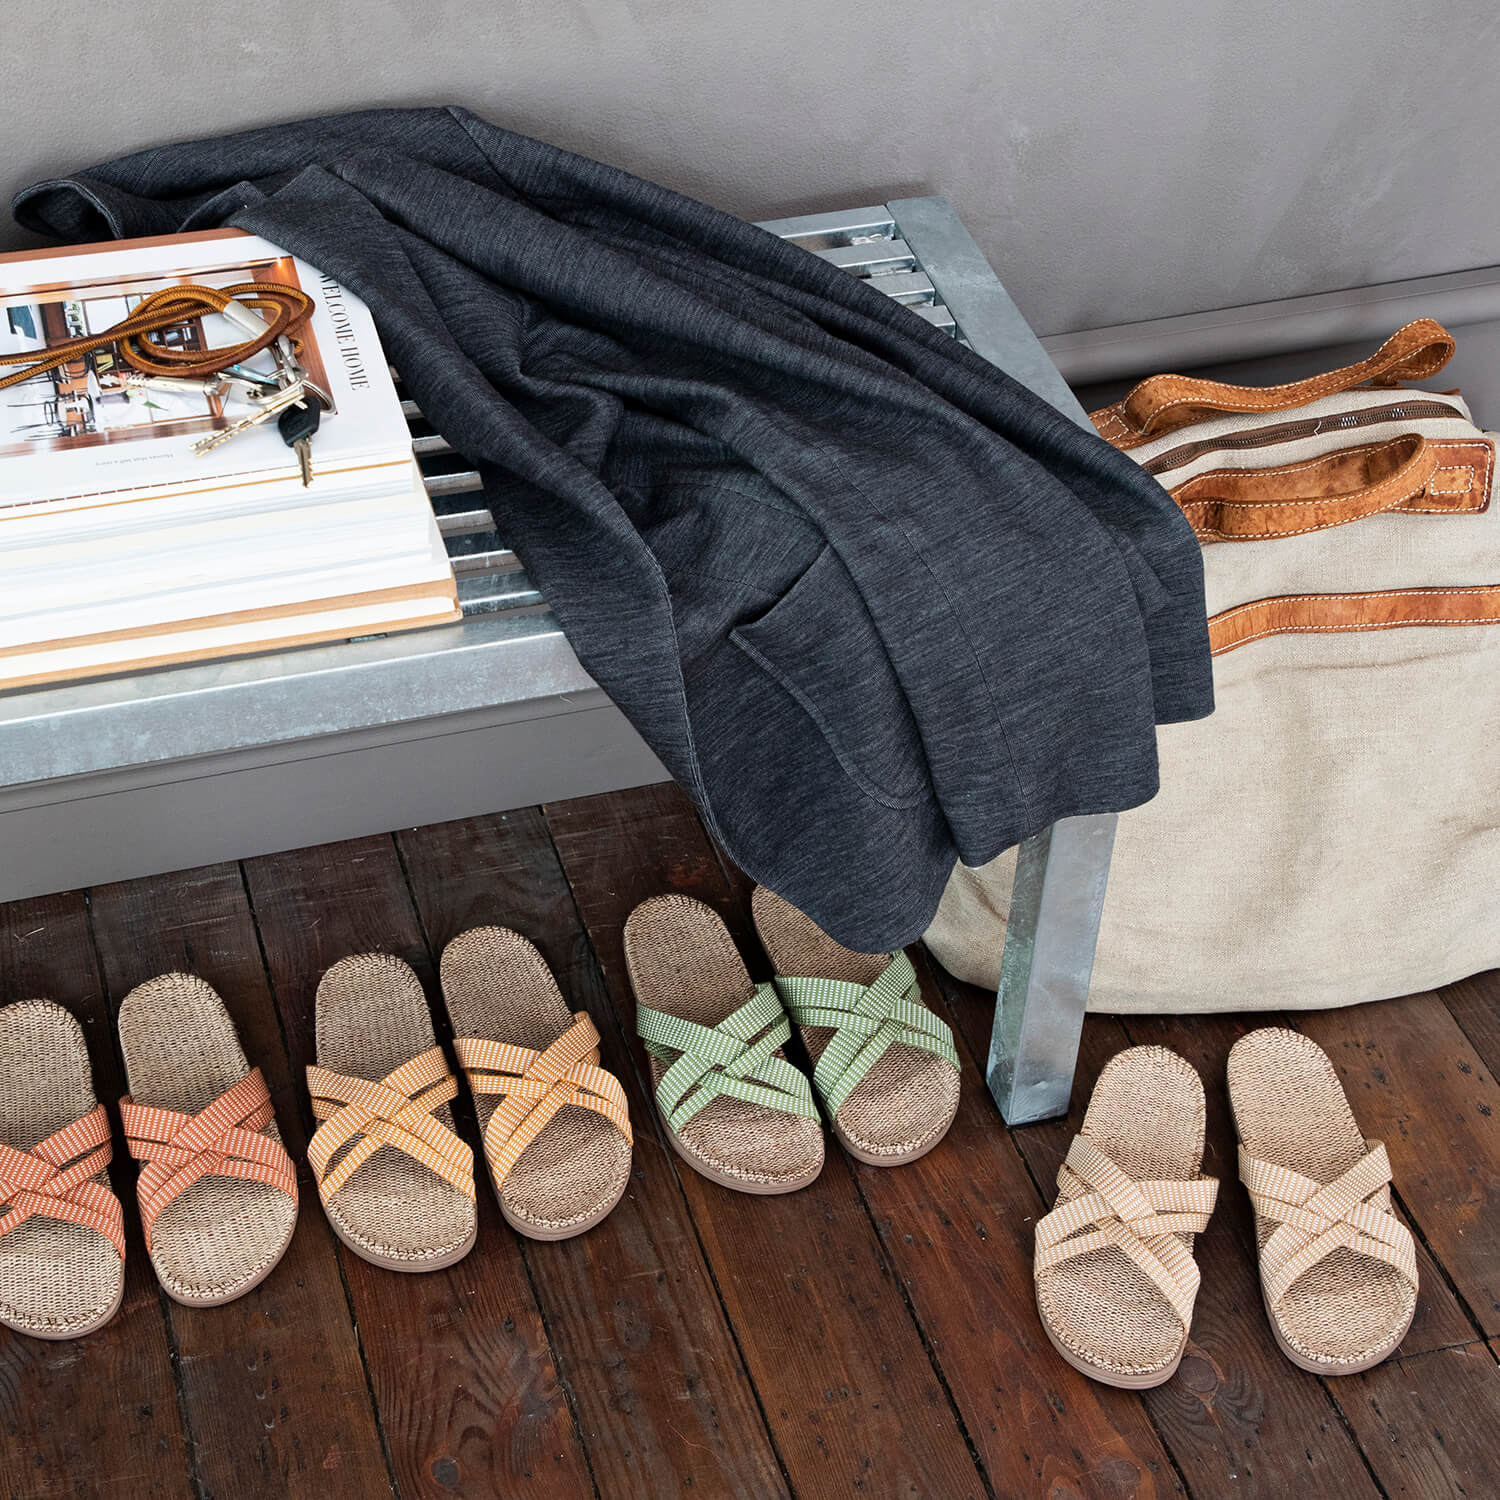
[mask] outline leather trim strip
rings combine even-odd
[[[1437,457],[1438,469],[1421,494],[1395,508],[1400,511],[1420,514],[1481,513],[1487,510],[1491,499],[1495,452],[1494,442],[1488,438],[1458,441],[1429,440],[1429,445]]]
[[[1282,539],[1342,525],[1380,513],[1447,514],[1481,514],[1489,504],[1495,448],[1489,439],[1442,441],[1405,434],[1384,442],[1339,449],[1285,467],[1260,469],[1237,467],[1209,470],[1169,489],[1202,542]]]
[[[1278,596],[1233,608],[1209,618],[1209,635],[1212,655],[1217,656],[1260,639],[1283,634],[1357,632],[1412,626],[1482,625],[1500,623],[1500,585],[1461,587],[1435,587],[1359,592]]]

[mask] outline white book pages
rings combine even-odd
[[[38,643],[158,627],[171,622],[283,608],[335,597],[429,585],[442,588],[449,600],[456,596],[452,570],[436,520],[429,508],[424,519],[420,545],[397,557],[283,571],[277,575],[247,580],[217,580],[195,587],[174,586],[157,593],[95,603],[85,596],[58,602],[55,608],[0,617],[0,651]]]
[[[0,548],[0,618],[88,605],[102,608],[116,601],[213,584],[255,586],[264,580],[321,566],[339,567],[400,563],[405,557],[425,561],[433,512],[417,474],[407,494],[324,504],[306,511],[284,510],[223,518],[208,518],[120,536],[89,532],[70,539]]]
[[[355,602],[268,619],[187,626],[174,631],[103,642],[73,644],[0,656],[0,689],[28,684],[253,651],[271,650],[322,640],[335,640],[448,621],[457,616],[452,594],[436,591],[429,595],[364,603]]]

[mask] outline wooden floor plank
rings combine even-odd
[[[1036,1319],[1032,1276],[1033,1229],[1042,1199],[984,1084],[981,1061],[965,1047],[965,1035],[940,988],[936,969],[919,945],[910,952],[928,1004],[954,1028],[963,1065],[961,1107],[946,1140],[928,1155],[898,1171],[850,1162],[862,1195],[997,1495],[1155,1496],[1184,1492],[1139,1397],[1093,1382],[1053,1355]],[[721,865],[737,899],[735,934],[765,973],[772,969],[754,935],[747,902],[754,884],[719,852]],[[988,997],[975,997],[971,1031],[989,1024]]]
[[[855,1185],[846,1156],[835,1147],[816,1183],[792,1195],[760,1198],[723,1189],[684,1167],[678,1173],[796,1494],[803,1496],[866,1494],[959,1497],[984,1493],[965,1436],[939,1381]],[[621,1020],[633,1029],[634,1002],[624,968],[621,934],[626,916],[641,899],[670,889],[700,896],[737,921],[737,902],[705,834],[679,790],[666,785],[548,807],[548,822]]]
[[[1494,970],[1456,982],[1441,989],[1437,993],[1483,1061],[1492,1076],[1500,1076],[1500,970]]]
[[[1500,1257],[1495,1252],[1494,1226],[1500,1213],[1500,1086],[1445,1003],[1433,993],[1338,1010],[1298,1014],[1294,1024],[1326,1049],[1338,1069],[1361,1127],[1369,1137],[1385,1140],[1400,1200],[1487,1337],[1500,1333]]]
[[[1481,1342],[1419,1356],[1390,1361],[1366,1373],[1333,1381],[1335,1394],[1375,1474],[1392,1500],[1448,1500],[1452,1497],[1492,1497],[1500,1493],[1500,1373],[1493,1352]]]
[[[404,832],[398,839],[432,952],[474,925],[507,925],[537,943],[570,1005],[590,1011],[601,1034],[601,1063],[620,1077],[626,1091],[636,1136],[632,1182],[610,1217],[580,1238],[553,1244],[526,1242],[524,1249],[564,1377],[575,1400],[602,1496],[611,1497],[733,1496],[756,1500],[786,1492],[775,1454],[664,1151],[654,1131],[567,883],[539,809],[526,810]]]
[[[339,1247],[380,1417],[403,1497],[523,1495],[575,1500],[593,1493],[586,1458],[546,1343],[544,1330],[520,1255],[489,1194],[480,1192],[480,1234],[473,1252],[453,1267],[418,1275],[377,1268]],[[296,1076],[314,1059],[314,996],[319,979],[335,961],[351,953],[384,950],[410,961],[432,993],[430,964],[392,839],[379,836],[247,861],[245,874]],[[303,1130],[312,1123],[305,1087],[297,1090]],[[328,1233],[314,1191],[304,1211]]]
[[[1080,1124],[1096,1077],[1109,1058],[1127,1044],[1155,1043],[1170,1046],[1195,1066],[1204,1080],[1209,1111],[1204,1171],[1221,1179],[1218,1206],[1195,1251],[1203,1275],[1189,1344],[1175,1378],[1144,1394],[1156,1427],[1193,1494],[1279,1497],[1328,1491],[1350,1496],[1374,1496],[1378,1493],[1320,1380],[1289,1365],[1275,1344],[1262,1307],[1247,1202],[1238,1187],[1235,1145],[1223,1088],[1224,1060],[1234,1039],[1256,1021],[1209,1016],[1164,1018],[1095,1016],[1087,1020],[1069,1119],[1013,1132],[1051,1198],[1057,1167]]]
[[[301,1221],[283,1261],[261,1286],[223,1308],[168,1307],[180,1360],[182,1393],[202,1488],[215,1497],[280,1495],[363,1500],[391,1491],[355,1334],[328,1234],[306,1218],[317,1211],[309,1177],[300,1174]],[[288,1151],[300,1163],[304,1144],[287,1059],[237,865],[229,864],[97,888],[91,894],[94,928],[107,987],[115,1008],[133,986],[160,973],[176,970],[196,972],[220,993],[234,1021],[247,1056],[264,1074]]]
[[[964,1068],[962,1103],[948,1140],[926,1157],[897,1172],[854,1163],[861,1190],[997,1493],[1148,1497],[1183,1493],[1172,1464],[1138,1397],[1094,1383],[1054,1356],[1036,1320],[1032,1276],[1033,1229],[1042,1201],[988,1092],[978,1064],[959,1042]],[[950,1011],[929,977],[923,987],[932,1008],[953,1024]]]
[[[121,1500],[187,1497],[194,1492],[158,1285],[148,1263],[133,1200],[133,1169],[125,1164],[115,1104],[124,1089],[109,1007],[101,988],[83,896],[74,893],[0,905],[0,1003],[47,997],[69,1009],[81,1023],[88,1041],[96,1096],[108,1107],[114,1127],[116,1158],[109,1177],[124,1204],[127,1247],[125,1296],[120,1313],[103,1329],[80,1340],[48,1343],[0,1329],[0,1496],[27,1496],[87,1482],[90,1493]]]

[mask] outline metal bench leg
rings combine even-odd
[[[1026,1124],[1065,1115],[1068,1108],[1116,828],[1115,813],[1062,820],[1019,846],[987,1071],[987,1083],[1008,1125]]]
[[[987,1072],[988,1085],[1009,1125],[1029,1123],[1067,1113],[1115,831],[1115,814],[1062,820],[1020,846]],[[887,203],[897,230],[974,351],[1002,368],[1092,434],[1092,423],[946,199],[926,196]]]

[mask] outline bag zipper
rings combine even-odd
[[[1462,413],[1453,406],[1435,400],[1412,400],[1397,404],[1362,409],[1232,433],[1183,445],[1146,462],[1143,466],[1146,473],[1156,475],[1186,463],[1210,451],[1252,449],[1330,432],[1349,430],[1391,421],[1427,419],[1436,417],[1463,420]]]

